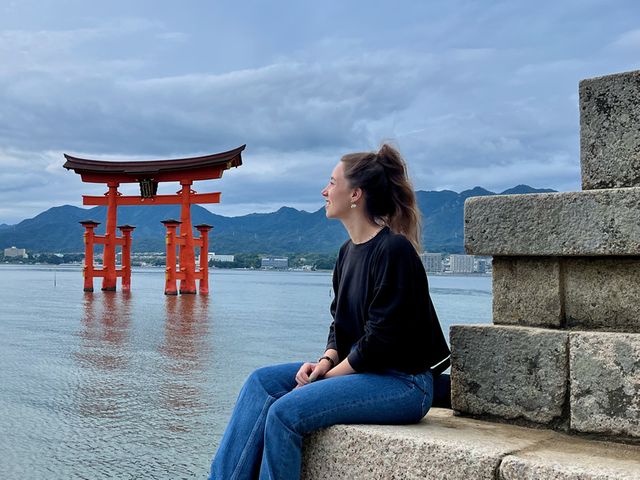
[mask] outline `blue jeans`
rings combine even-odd
[[[360,373],[320,380],[296,389],[295,375],[303,363],[290,363],[259,368],[250,375],[241,390],[230,420],[212,463],[210,480],[290,480],[300,478],[303,436],[310,432],[337,424],[408,424],[420,422],[431,406],[433,394],[433,380],[430,372],[413,375],[390,370],[380,373]]]

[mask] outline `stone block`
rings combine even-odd
[[[640,223],[637,218],[640,207],[640,188],[625,188],[623,189],[595,190],[576,192],[485,196],[468,198],[465,202],[464,222],[465,248],[468,254],[503,256],[640,256]]]
[[[458,325],[451,327],[450,336],[452,351],[451,379],[452,383],[452,408],[465,414],[498,416],[507,419],[522,419],[542,424],[561,422],[567,387],[567,357],[568,333],[540,328],[488,325]]]
[[[640,258],[618,257],[609,258],[593,257],[589,258],[571,258],[563,260],[564,290],[564,306],[567,326],[573,328],[588,329],[603,329],[630,332],[640,332]]]
[[[633,332],[640,333],[640,257],[512,257],[498,256],[493,258],[493,320],[494,324],[531,326]]]
[[[582,186],[583,190],[592,189],[630,187],[640,186],[640,70],[584,80],[579,84],[581,138],[580,136]]]
[[[499,468],[499,480],[640,480],[640,447],[635,446],[609,443],[582,439],[559,434],[555,436],[538,444],[534,448],[508,455],[503,460]]]
[[[494,480],[496,471],[502,458],[515,450],[532,448],[535,444],[554,436],[553,432],[479,421],[453,416],[451,410],[433,409],[418,425],[394,426],[368,425],[337,425],[305,437],[303,451],[303,469],[301,479],[306,480],[329,479],[333,480],[410,479],[456,480],[463,479]]]
[[[558,258],[536,257],[493,257],[493,323],[502,324],[560,327],[564,319],[560,262]]]
[[[576,431],[633,437],[640,437],[640,334],[628,333],[586,332],[572,332],[570,336],[569,348],[570,366],[570,427]]]

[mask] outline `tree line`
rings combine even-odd
[[[4,256],[4,252],[0,251],[0,262],[16,264],[53,264],[57,265],[65,263],[80,263],[84,261],[84,253],[67,253],[63,254],[45,253],[35,253],[27,252],[28,258]],[[278,255],[279,258],[284,257],[288,258],[289,268],[309,268],[313,270],[332,270],[336,262],[337,254],[313,253],[294,253],[285,255]],[[241,253],[234,255],[234,262],[219,262],[209,261],[209,266],[213,268],[230,269],[234,268],[257,269],[261,268],[261,258],[274,255],[251,253]],[[137,255],[132,259],[131,266],[140,266],[144,264],[154,266],[165,266],[165,256],[159,255],[148,256]]]

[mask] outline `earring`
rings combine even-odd
[[[351,202],[350,208],[353,209],[357,207],[355,206],[357,206],[355,202],[353,202],[352,204]]]

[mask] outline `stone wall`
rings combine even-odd
[[[452,407],[460,414],[514,421],[521,420],[559,429],[604,435],[622,440],[640,440],[640,71],[583,80],[580,84],[580,103],[582,192],[479,197],[471,198],[465,202],[465,248],[469,254],[494,255],[493,290],[493,325],[455,326],[451,329],[452,361]]]

